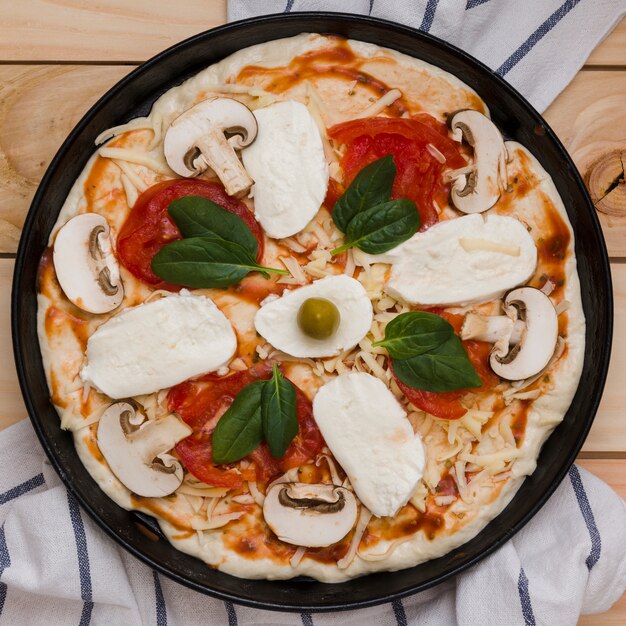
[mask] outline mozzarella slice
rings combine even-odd
[[[276,348],[295,357],[327,357],[336,355],[355,346],[369,331],[373,318],[372,304],[363,286],[356,280],[345,275],[327,277],[295,290],[285,292],[282,297],[269,301],[257,312],[254,321],[257,332]],[[309,298],[324,298],[334,303],[339,311],[340,319],[339,325],[335,333],[327,339],[314,339],[303,333],[298,324],[297,317],[301,304]]]
[[[381,517],[395,515],[401,507],[405,505],[415,490],[423,474],[425,463],[425,451],[420,436],[414,433],[406,414],[391,392],[382,381],[366,373],[353,373],[336,377],[319,390],[313,401],[314,417],[330,450],[348,476],[359,499],[375,515]]]
[[[214,371],[224,366],[234,354],[237,344],[236,336],[229,322],[210,298],[186,294],[163,298],[125,310],[99,327],[89,338],[86,353],[87,361],[80,373],[80,378],[112,398],[117,399],[152,393],[179,383],[191,377]]]
[[[242,151],[242,158],[246,169],[255,182],[252,191],[256,217],[269,237],[282,238],[291,236],[302,230],[319,210],[325,196],[328,183],[328,166],[325,160],[323,146],[317,125],[305,105],[290,100],[253,111],[258,123],[258,133],[254,142]]]
[[[424,232],[418,233],[406,242],[382,255],[368,255],[367,261],[374,262],[392,263],[392,268],[385,290],[391,295],[412,304],[429,305],[465,305],[471,303],[489,301],[501,297],[506,291],[526,282],[534,273],[537,261],[537,251],[534,241],[524,225],[515,218],[493,214],[486,216],[474,214],[439,223]]]

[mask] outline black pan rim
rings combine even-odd
[[[137,558],[164,575],[193,589],[220,599],[260,609],[320,612],[364,608],[399,599],[434,586],[470,567],[505,543],[530,520],[549,498],[565,476],[576,457],[590,429],[601,398],[609,365],[613,322],[612,316],[613,300],[609,261],[600,225],[581,178],[565,149],[549,126],[524,98],[510,85],[486,66],[458,48],[431,35],[403,25],[380,19],[343,13],[314,12],[269,15],[231,23],[197,34],[165,50],[136,68],[105,93],[87,112],[67,137],[51,162],[36,192],[26,219],[16,258],[11,302],[13,348],[19,382],[30,419],[47,456],[68,489],[97,524],[111,537]],[[462,63],[488,74],[498,89],[504,91],[523,106],[526,114],[541,127],[557,150],[571,177],[573,186],[586,206],[592,221],[592,234],[598,247],[599,274],[603,277],[601,286],[606,304],[603,322],[606,329],[600,361],[595,363],[599,376],[599,383],[594,390],[588,415],[566,457],[556,472],[551,473],[553,480],[533,506],[485,550],[466,559],[448,569],[444,573],[418,585],[409,585],[382,596],[374,594],[369,599],[357,601],[294,604],[264,600],[216,590],[171,571],[164,565],[121,537],[100,518],[88,498],[84,497],[70,480],[54,452],[35,409],[34,401],[27,383],[27,362],[23,348],[24,330],[19,298],[22,287],[24,267],[29,251],[27,244],[51,179],[62,158],[76,138],[84,132],[90,120],[106,103],[145,73],[197,42],[225,33],[235,33],[241,28],[255,24],[269,28],[274,24],[288,22],[297,26],[295,32],[313,32],[306,26],[319,19],[342,25],[351,24],[374,25],[385,28],[389,33],[402,33],[453,53]],[[314,32],[333,33],[333,28]],[[276,586],[290,581],[275,581]]]

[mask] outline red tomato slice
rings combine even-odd
[[[297,411],[300,428],[298,433],[281,459],[271,457],[267,444],[263,443],[248,456],[254,462],[256,471],[253,476],[240,473],[235,469],[236,465],[214,465],[212,458],[212,434],[220,417],[231,404],[241,389],[253,381],[271,378],[272,364],[265,362],[244,371],[216,379],[212,374],[195,381],[187,381],[172,388],[168,395],[168,409],[178,414],[193,430],[193,434],[178,444],[175,449],[188,470],[199,479],[208,484],[233,488],[241,485],[244,479],[267,481],[276,475],[315,457],[325,444],[313,417],[311,403],[297,386]]]
[[[120,231],[117,242],[117,252],[121,263],[137,278],[154,287],[175,290],[180,288],[164,282],[152,271],[151,262],[156,253],[167,244],[183,237],[168,213],[170,202],[186,196],[200,196],[211,200],[223,208],[241,217],[253,233],[259,244],[257,258],[260,262],[263,255],[263,234],[261,228],[245,205],[237,199],[227,195],[222,185],[215,182],[191,179],[179,179],[162,182],[152,186],[140,195]]]
[[[432,199],[447,197],[448,188],[442,182],[442,173],[444,169],[463,167],[466,163],[455,142],[448,137],[446,127],[430,116],[423,112],[411,119],[397,119],[377,117],[349,121],[331,127],[327,134],[338,142],[348,145],[341,162],[344,175],[344,184],[348,185],[360,170],[373,161],[389,154],[393,154],[397,172],[392,191],[392,198],[408,198],[416,204],[421,218],[421,231],[439,221]],[[440,163],[427,148],[430,143],[446,158],[445,164]]]

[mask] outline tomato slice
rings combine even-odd
[[[281,459],[272,457],[265,441],[247,457],[255,464],[255,472],[239,472],[237,464],[215,465],[212,459],[212,434],[221,416],[232,403],[238,392],[253,381],[271,378],[272,364],[265,361],[247,370],[219,378],[209,375],[194,381],[187,381],[172,388],[168,395],[168,409],[177,413],[193,429],[193,433],[176,446],[176,451],[188,470],[197,478],[210,485],[234,488],[241,486],[245,479],[267,481],[273,477],[313,458],[321,451],[324,441],[313,417],[311,403],[297,386],[297,411],[300,428],[298,433]]]
[[[181,287],[171,285],[163,281],[152,271],[151,262],[156,253],[168,243],[183,237],[168,213],[170,203],[180,198],[188,196],[200,196],[211,200],[223,208],[241,217],[253,233],[259,244],[257,258],[258,262],[262,259],[264,242],[261,228],[245,205],[237,199],[228,195],[221,184],[202,180],[188,179],[176,179],[162,182],[152,186],[140,195],[120,231],[117,242],[117,252],[120,261],[135,277],[156,288],[177,290]]]
[[[475,341],[462,341],[463,346],[472,364],[483,383],[481,387],[471,389],[463,389],[446,392],[431,392],[414,389],[399,380],[392,368],[393,376],[401,391],[414,406],[435,416],[444,419],[459,419],[468,411],[460,404],[460,398],[469,391],[481,391],[493,388],[501,381],[491,369],[489,363],[489,358],[493,345],[487,342]],[[453,326],[456,334],[460,333],[465,316],[447,312],[438,307],[426,309],[426,312],[434,313],[445,319]]]
[[[370,163],[389,154],[393,154],[397,172],[392,191],[392,198],[408,198],[416,204],[421,218],[421,231],[439,221],[433,200],[446,198],[449,190],[442,180],[443,169],[463,167],[466,163],[455,142],[448,137],[446,127],[427,114],[422,113],[410,119],[374,117],[348,121],[331,127],[328,131],[330,137],[348,147],[340,163],[344,173],[344,184],[348,186],[358,172]],[[441,163],[429,150],[429,143],[445,157],[445,163]]]

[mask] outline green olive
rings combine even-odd
[[[302,303],[298,312],[297,321],[300,328],[306,335],[315,339],[324,339],[328,338],[334,334],[339,326],[340,316],[338,308],[329,300],[322,298],[309,298]]]

